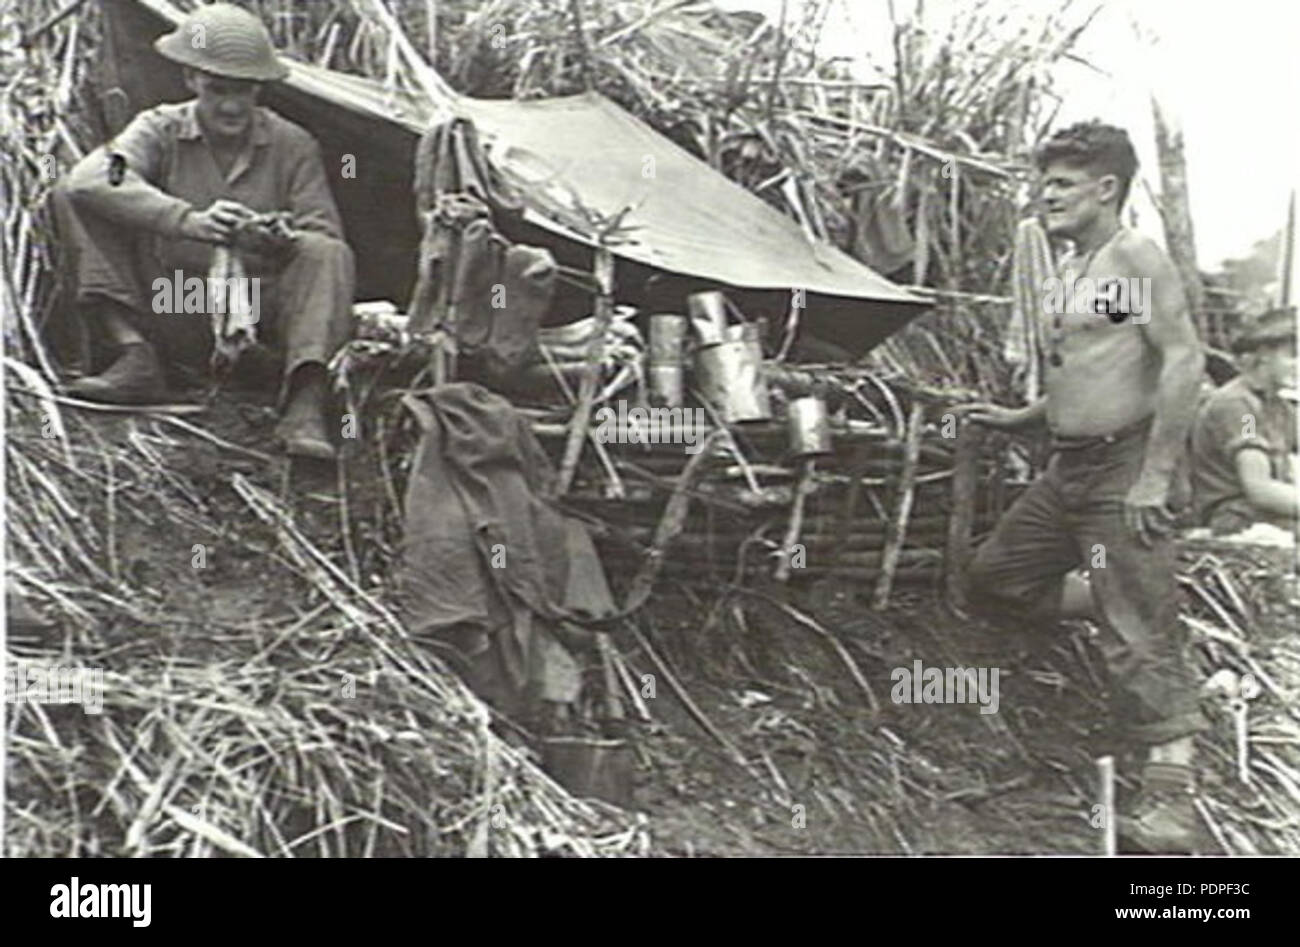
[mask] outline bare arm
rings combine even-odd
[[[1243,448],[1236,453],[1235,466],[1247,500],[1256,508],[1266,513],[1293,517],[1300,514],[1300,498],[1296,485],[1272,478],[1269,456],[1262,450]]]
[[[1204,366],[1204,355],[1189,316],[1188,306],[1178,273],[1165,253],[1149,239],[1134,236],[1116,249],[1125,272],[1149,275],[1151,287],[1142,312],[1133,314],[1134,324],[1142,330],[1144,342],[1157,352],[1160,363],[1151,429],[1148,434],[1141,471],[1124,499],[1124,521],[1142,545],[1149,545],[1172,530],[1175,520],[1168,506],[1172,482],[1181,457],[1185,454],[1187,436],[1196,412],[1198,390]]]
[[[1044,396],[1022,410],[1019,427],[1023,428],[1042,425],[1046,423],[1047,397]]]
[[[1148,438],[1140,480],[1150,485],[1161,484],[1167,486],[1185,449],[1187,435],[1195,415],[1198,393],[1204,368],[1204,354],[1192,322],[1179,275],[1171,260],[1150,240],[1138,239],[1125,246],[1122,252],[1128,272],[1150,275],[1151,287],[1146,312],[1137,317],[1146,319],[1140,326],[1146,342],[1159,353],[1161,362],[1153,423]]]
[[[967,404],[954,407],[951,412],[973,423],[1009,431],[1019,431],[1045,423],[1047,399],[1043,397],[1031,405],[1016,409],[988,403]]]

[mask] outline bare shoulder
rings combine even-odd
[[[1152,277],[1171,276],[1177,277],[1176,267],[1166,251],[1153,239],[1134,230],[1125,229],[1114,243],[1113,250],[1115,258],[1133,271],[1131,275]]]

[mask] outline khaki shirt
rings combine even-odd
[[[1247,501],[1236,467],[1236,455],[1242,449],[1259,449],[1267,454],[1273,479],[1286,480],[1291,479],[1290,456],[1297,450],[1295,410],[1280,398],[1266,398],[1250,388],[1245,379],[1239,376],[1211,393],[1199,407],[1191,436],[1193,493],[1198,525],[1207,525],[1214,512],[1225,506],[1240,508]],[[1256,519],[1268,519],[1261,513]]]
[[[123,226],[152,234],[154,254],[166,272],[172,268],[206,269],[213,249],[205,243],[177,238],[186,212],[205,209],[218,198],[236,201],[258,212],[289,211],[295,228],[343,239],[342,221],[329,188],[319,146],[309,132],[265,107],[255,108],[249,141],[226,175],[221,172],[205,139],[195,113],[196,101],[161,105],[141,112],[110,144],[89,154],[69,173],[68,188],[82,206]],[[117,186],[109,180],[108,149],[125,157],[126,174]],[[245,259],[250,272],[264,269],[255,257]]]

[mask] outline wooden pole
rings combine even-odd
[[[580,387],[578,401],[569,428],[555,495],[562,496],[568,491],[575,473],[590,420],[592,405],[598,385],[604,353],[605,338],[613,318],[614,258],[608,247],[596,247],[594,258],[594,275],[601,288],[595,302],[596,333],[589,347],[587,363]]]
[[[900,552],[904,543],[914,493],[924,415],[924,406],[918,399],[912,403],[907,429],[904,462],[897,505],[884,550],[881,573],[875,589],[872,606],[876,610],[882,610],[887,607]]]
[[[436,69],[437,59],[437,19],[436,0],[425,0],[427,27],[428,63]]]
[[[1288,204],[1287,218],[1282,237],[1282,244],[1279,251],[1278,290],[1275,303],[1281,307],[1294,305],[1297,297],[1297,280],[1300,276],[1300,270],[1297,266],[1297,250],[1296,191],[1292,190]]]
[[[804,518],[805,500],[814,485],[815,460],[809,459],[804,462],[798,483],[795,488],[790,520],[784,539],[774,577],[780,583],[788,580],[791,567],[792,548],[798,541],[802,528]]]
[[[664,508],[651,548],[647,552],[643,564],[631,582],[623,611],[629,614],[639,608],[647,599],[663,564],[665,551],[682,530],[690,507],[690,488],[699,474],[704,468],[714,448],[727,434],[724,428],[710,434],[703,443],[702,448],[686,464],[674,485],[673,492]]]
[[[951,511],[948,523],[945,563],[947,593],[950,604],[960,609],[967,604],[964,589],[965,571],[969,560],[971,536],[975,511],[977,465],[980,433],[975,424],[965,423],[959,431],[951,491]]]

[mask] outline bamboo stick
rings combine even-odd
[[[640,607],[647,599],[663,561],[663,555],[669,544],[681,530],[690,504],[690,487],[710,449],[724,434],[726,430],[713,433],[705,444],[705,449],[692,458],[680,475],[673,489],[673,493],[665,507],[652,545],[647,553],[645,561],[632,582],[623,611],[628,614]]]
[[[887,539],[881,573],[876,586],[873,601],[873,608],[879,611],[887,607],[894,573],[905,537],[913,499],[920,448],[920,438],[924,417],[924,405],[917,401],[912,404],[907,431],[907,446],[898,503],[892,524],[891,533]]]
[[[795,489],[789,525],[782,544],[774,577],[779,582],[785,582],[790,575],[792,548],[798,542],[803,522],[805,501],[812,488],[815,463],[815,459],[809,459],[804,462],[799,481]]]
[[[588,430],[596,390],[599,380],[606,336],[613,317],[614,257],[608,248],[602,245],[594,250],[594,273],[602,289],[595,302],[596,331],[589,348],[586,369],[581,382],[578,400],[570,425],[556,488],[556,496],[563,496],[570,487]]]
[[[323,50],[318,60],[318,65],[323,68],[328,68],[333,56],[341,30],[341,23],[335,22],[330,25],[328,34],[325,41]]]

